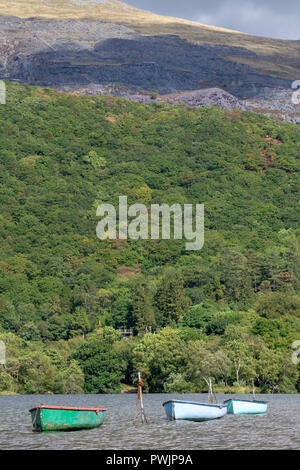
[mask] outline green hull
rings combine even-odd
[[[106,420],[106,409],[98,409],[100,408],[91,409],[64,407],[50,407],[43,405],[30,410],[32,421],[32,427],[34,432],[53,431],[69,431],[95,428],[99,426]]]

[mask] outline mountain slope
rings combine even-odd
[[[250,66],[239,63],[234,59],[255,61],[258,57],[246,48],[223,45],[212,45],[200,42],[192,43],[175,35],[142,35],[125,26],[92,19],[44,19],[8,17],[0,16],[0,77],[9,80],[15,79],[34,85],[48,86],[66,91],[82,90],[86,88],[93,92],[96,84],[101,93],[111,93],[124,95],[155,91],[161,94],[167,94],[199,89],[220,87],[240,98],[253,98],[261,91],[265,94],[265,88],[270,86],[273,90],[281,87],[290,88],[290,81],[260,73]]]
[[[299,189],[299,143],[300,129],[290,124],[279,124],[272,120],[249,112],[228,111],[213,107],[194,109],[160,103],[144,105],[112,97],[76,97],[45,89],[15,85],[8,85],[8,103],[0,108],[1,206],[1,260],[7,263],[0,266],[3,277],[0,292],[11,301],[39,303],[45,301],[40,294],[44,287],[37,280],[57,274],[47,262],[54,257],[61,257],[69,274],[60,274],[67,277],[85,265],[100,272],[105,266],[116,274],[119,265],[134,266],[138,263],[145,272],[158,265],[192,262],[194,256],[209,269],[215,270],[213,259],[228,245],[236,245],[243,251],[269,252],[273,244],[281,245],[290,233],[298,234]],[[119,194],[128,194],[129,204],[138,201],[148,204],[152,201],[159,203],[206,203],[206,231],[207,241],[204,250],[189,257],[182,241],[148,241],[135,243],[100,242],[95,235],[96,220],[95,211],[99,201],[117,203]],[[277,268],[285,271],[290,262],[284,250],[279,254],[283,261]],[[260,274],[262,282],[273,276],[273,272],[264,270]],[[32,265],[32,274],[27,278],[27,262]],[[100,289],[102,281],[96,276],[93,281]],[[21,281],[14,286],[9,280],[10,276]],[[21,287],[22,282],[28,284],[28,290]],[[34,283],[34,289],[29,288],[30,283]],[[297,283],[294,277],[290,282]]]
[[[139,33],[149,35],[174,34],[190,41],[216,45],[226,44],[227,46],[242,47],[255,53],[259,57],[252,59],[239,58],[240,62],[245,63],[259,71],[277,77],[294,80],[300,75],[300,41],[287,41],[258,37],[222,28],[202,25],[195,22],[158,15],[129,6],[124,3],[113,0],[100,0],[96,1],[82,0],[58,0],[54,1],[30,0],[16,0],[8,3],[4,0],[0,0],[0,14],[17,16],[21,18],[28,18],[32,17],[52,19],[80,19],[87,18],[100,20],[123,25],[134,30]]]
[[[226,361],[226,382],[237,390],[234,362],[242,354],[262,392],[295,393],[299,375],[291,359],[291,344],[300,337],[300,253],[299,236],[300,174],[299,155],[300,129],[290,124],[284,124],[250,112],[224,110],[217,107],[195,108],[159,103],[144,105],[111,96],[99,97],[73,96],[49,89],[8,84],[7,104],[0,107],[0,337],[7,344],[7,368],[0,370],[0,391],[10,390],[20,393],[77,393],[83,386],[79,370],[71,362],[78,345],[88,349],[89,340],[81,340],[83,333],[95,331],[101,321],[104,336],[109,335],[109,352],[113,340],[121,336],[111,328],[133,328],[142,332],[151,326],[157,334],[142,335],[119,344],[118,364],[127,364],[126,378],[132,383],[133,371],[141,367],[151,391],[163,392],[165,382],[170,392],[207,390],[198,381],[200,363],[213,364],[208,372],[222,392],[226,390],[223,377],[224,357]],[[151,211],[150,204],[205,204],[205,242],[202,251],[187,252],[184,240],[99,240],[96,235],[96,207],[103,202],[118,206],[118,196],[128,195],[128,203],[144,203]],[[111,391],[111,376],[116,362],[107,350],[99,350],[97,355],[108,361],[92,368],[88,355],[79,356],[85,375],[85,391],[90,394]],[[106,376],[108,387],[88,388],[89,374],[85,372],[85,360],[91,376]],[[241,384],[248,382],[250,373],[248,367],[241,370]],[[188,376],[192,364],[196,371],[196,376]],[[60,384],[47,379],[50,373]],[[174,378],[174,371],[180,370],[180,377]],[[77,378],[68,379],[74,372]]]

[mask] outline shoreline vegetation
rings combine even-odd
[[[6,346],[6,365],[0,367],[0,393],[31,394],[119,393],[136,387],[137,371],[142,373],[145,392],[179,393],[208,392],[204,377],[211,377],[215,392],[238,393],[249,390],[252,377],[257,393],[300,393],[300,368],[292,362],[293,343],[300,339],[300,239],[299,216],[300,186],[300,127],[246,111],[226,110],[211,106],[200,108],[162,103],[142,104],[111,96],[96,97],[68,95],[52,89],[7,83],[7,104],[0,107],[0,339]],[[98,240],[96,209],[102,203],[116,206],[120,195],[128,196],[128,204],[205,204],[205,242],[202,250],[191,252],[185,250],[185,240]],[[127,338],[122,337],[125,330],[133,333]]]
[[[223,391],[218,391],[214,392],[217,396],[218,394],[231,395],[249,395],[251,394],[250,389],[250,387],[246,388],[247,387],[243,387],[240,389],[235,389],[234,387],[229,390]],[[24,396],[24,394],[15,393],[10,391],[4,391],[0,392],[0,397],[3,396]],[[122,390],[119,392],[123,395],[131,394],[135,394],[137,390],[134,386],[132,389],[126,391]],[[265,394],[258,392],[255,393],[258,395],[269,395],[269,393],[265,393]],[[52,392],[48,392],[44,395],[56,395]],[[208,393],[203,391],[204,392],[190,392],[192,393],[196,393],[203,394]],[[188,395],[191,393],[186,392],[184,393],[179,393],[182,395]],[[146,396],[147,394],[148,393],[154,393],[152,392],[144,392]],[[168,394],[165,392],[155,392],[158,393],[163,393]],[[291,394],[297,394],[297,392],[296,391]],[[175,394],[177,392],[171,392]],[[65,395],[70,395],[68,394],[62,394]],[[244,391],[239,391],[239,390],[243,390]]]
[[[249,386],[239,386],[223,387],[225,388],[220,387],[216,387],[214,391],[215,394],[226,394],[230,395],[234,394],[241,395],[248,395],[252,394],[252,386],[248,385]],[[124,394],[137,394],[137,387],[129,384],[121,384],[121,388],[119,393]],[[11,391],[4,391],[6,390],[0,392],[0,396],[20,396],[25,395]],[[209,393],[205,390],[200,391],[186,392],[182,394],[197,393],[202,393],[200,394]],[[255,394],[262,394],[256,387]],[[47,392],[46,395],[54,395],[54,392]],[[292,393],[297,394],[296,390]],[[146,394],[150,392],[144,392]],[[175,391],[171,393],[176,393]],[[160,391],[156,393],[161,393]],[[264,394],[269,394],[268,392]],[[163,392],[166,393],[168,392]]]
[[[221,394],[230,395],[234,394],[241,395],[252,395],[252,386],[248,385],[244,386],[237,386],[223,387],[225,388],[219,387],[215,387],[214,394]],[[137,387],[129,384],[121,384],[120,391],[114,393],[127,394],[137,394]],[[6,390],[0,392],[0,396],[23,396],[24,394],[19,393],[11,391],[4,391]],[[194,390],[193,392],[180,392],[182,394],[199,393],[203,394],[208,393],[205,389],[198,391]],[[255,391],[256,395],[263,394],[269,395],[272,392],[266,393],[262,393],[257,387]],[[47,392],[46,395],[55,395],[55,392]],[[287,393],[289,394],[297,394],[297,390]],[[146,391],[144,392],[147,396],[147,393],[154,393],[152,392]],[[155,392],[158,393],[164,393],[166,394],[170,392]],[[173,391],[172,393],[179,393],[179,392]]]

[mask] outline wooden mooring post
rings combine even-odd
[[[143,398],[142,385],[143,387],[142,381],[141,374],[142,373],[138,372],[138,384],[137,395],[136,406],[133,420],[133,424],[135,424],[138,411],[138,405],[140,401],[141,415],[141,420],[142,424],[143,424],[148,422],[145,414],[143,402]]]

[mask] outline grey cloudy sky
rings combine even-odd
[[[124,1],[133,6],[151,11],[155,13],[188,19],[209,25],[220,26],[252,34],[277,38],[288,39],[300,39],[300,0],[130,0]]]

